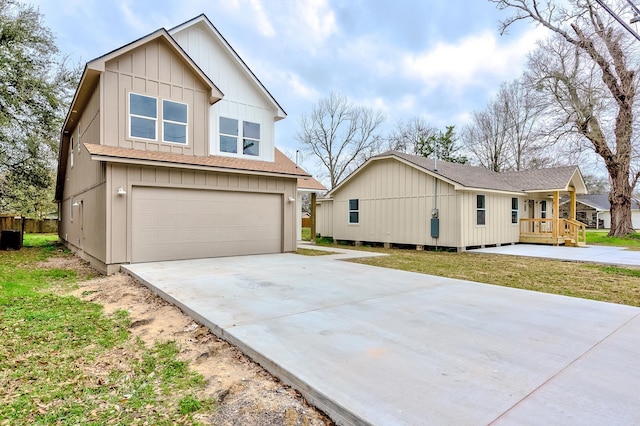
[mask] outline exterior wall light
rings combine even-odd
[[[117,195],[119,196],[123,196],[127,194],[127,193],[123,187],[121,185],[117,190]]]

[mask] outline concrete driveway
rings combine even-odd
[[[622,266],[629,266],[640,267],[640,251],[628,250],[625,248],[601,246],[572,247],[528,244],[518,244],[470,250],[469,253],[476,253],[497,254],[521,256],[545,258],[551,259],[608,264]]]
[[[246,353],[341,424],[472,425],[503,424],[526,425],[623,425],[640,423],[640,363],[640,308],[526,291],[337,261],[337,256],[308,257],[292,254],[267,255],[127,265],[124,269]]]

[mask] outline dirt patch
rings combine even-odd
[[[41,263],[40,267],[76,270],[80,277],[96,277],[82,282],[70,294],[82,299],[103,305],[106,313],[112,313],[118,310],[128,310],[131,322],[130,332],[147,344],[172,340],[178,342],[181,360],[189,361],[192,368],[204,376],[206,383],[206,394],[216,398],[218,402],[217,410],[199,419],[205,422],[220,425],[327,425],[333,424],[324,414],[308,404],[297,392],[276,379],[230,344],[219,339],[206,328],[195,322],[176,307],[159,298],[146,287],[127,275],[98,276],[87,264],[76,257],[65,256],[53,258]],[[94,371],[95,376],[100,376],[99,371]]]

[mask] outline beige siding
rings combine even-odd
[[[228,53],[226,48],[221,45],[220,41],[213,36],[203,23],[201,26],[191,26],[173,35],[177,42],[201,68],[224,94],[224,98],[219,102],[211,106],[210,117],[211,132],[210,137],[210,151],[213,155],[218,153],[218,144],[219,136],[218,129],[220,116],[259,123],[261,127],[260,158],[267,161],[274,161],[274,117],[278,114],[272,104],[262,95],[261,91],[248,75]]]
[[[196,76],[187,64],[167,46],[165,40],[155,40],[107,62],[103,76],[103,105],[105,125],[103,143],[107,145],[144,150],[176,153],[180,154],[200,156],[208,155],[208,115],[209,111],[208,90]],[[154,97],[158,99],[157,141],[132,138],[128,136],[129,119],[128,114],[128,97],[131,92]],[[188,141],[187,145],[162,142],[162,99],[188,104]]]
[[[59,236],[75,249],[80,251],[94,259],[104,262],[105,258],[105,220],[106,216],[105,209],[105,167],[104,163],[90,160],[88,153],[85,151],[78,154],[74,144],[74,167],[68,166],[61,206],[61,220],[59,224]]]
[[[317,220],[316,227],[316,232],[324,237],[333,237],[333,200],[324,200],[317,202],[316,207],[316,216]]]
[[[457,220],[457,197],[453,186],[436,179],[421,171],[395,160],[377,160],[369,164],[333,195],[332,221],[333,237],[340,240],[346,240],[436,246],[458,247],[459,235],[459,228]],[[348,224],[348,199],[359,199],[360,223],[356,225]],[[431,237],[430,227],[431,213],[433,208],[438,208],[440,220],[440,237],[436,239]]]
[[[511,224],[511,205],[513,195],[487,192],[465,192],[460,193],[462,235],[461,246],[464,247],[490,245],[496,245],[519,242],[519,224]],[[477,209],[476,199],[479,194],[485,196],[486,209],[485,214],[486,220],[484,225],[477,225],[476,213]],[[519,197],[519,218],[523,214],[524,197]]]
[[[282,196],[283,235],[282,239],[283,251],[291,252],[296,250],[296,203],[288,201],[289,197],[296,197],[296,179],[208,172],[159,167],[149,167],[130,165],[108,164],[109,185],[106,190],[107,194],[108,209],[111,213],[107,220],[107,235],[109,239],[107,243],[107,263],[127,263],[132,261],[132,242],[131,238],[132,214],[131,194],[135,187],[159,187],[232,191],[239,191],[247,193],[278,194]],[[128,192],[125,196],[117,195],[116,191],[120,185]]]

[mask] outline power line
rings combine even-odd
[[[605,4],[603,0],[595,0],[599,5],[617,21],[630,33],[640,42],[640,35],[633,30],[634,29],[616,13],[607,5]],[[631,0],[626,0],[634,11],[634,16],[630,22],[633,23],[640,21],[640,11]]]

